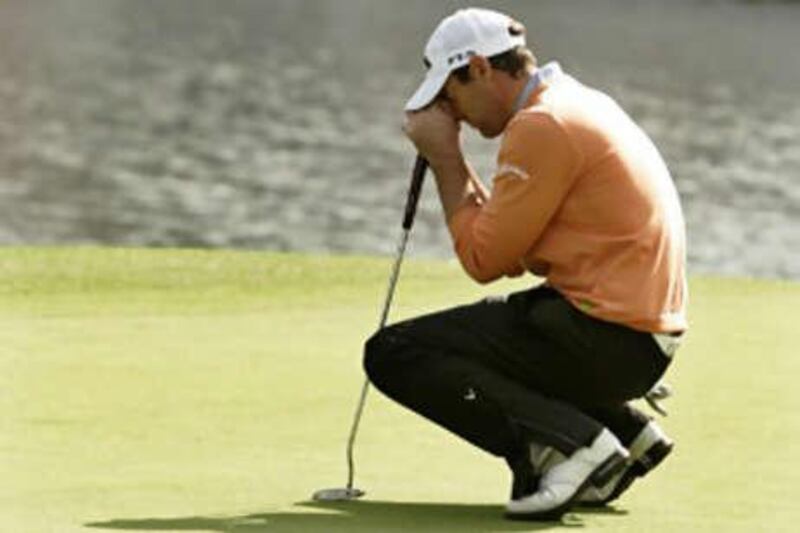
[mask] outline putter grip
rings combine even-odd
[[[404,216],[402,226],[404,230],[408,231],[412,227],[416,211],[425,174],[428,167],[428,161],[420,155],[417,155],[414,166],[410,187],[408,193]]]

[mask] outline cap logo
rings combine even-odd
[[[455,63],[459,63],[470,57],[475,56],[477,53],[473,50],[469,50],[465,52],[459,52],[448,57],[447,62],[449,67]]]
[[[515,20],[512,20],[508,28],[508,31],[510,35],[515,37],[525,35],[526,31],[524,25]]]

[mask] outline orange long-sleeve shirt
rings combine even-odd
[[[686,330],[685,227],[679,199],[666,165],[650,139],[609,96],[585,86],[563,73],[544,82],[508,124],[501,142],[491,196],[485,200],[474,194],[459,206],[448,222],[455,249],[466,271],[478,281],[487,282],[503,276],[517,276],[528,270],[546,277],[546,281],[586,314],[648,332],[676,332]]]

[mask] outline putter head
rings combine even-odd
[[[343,488],[322,489],[315,492],[312,497],[316,501],[344,501],[353,500],[359,498],[365,494],[365,492],[356,488],[343,487]]]

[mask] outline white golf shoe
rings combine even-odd
[[[625,468],[628,453],[615,436],[608,429],[603,429],[590,446],[578,449],[567,459],[554,465],[543,473],[536,492],[510,500],[506,507],[506,518],[518,520],[558,520],[572,505],[588,486],[604,486],[621,470]]]
[[[660,464],[673,449],[674,443],[655,422],[651,421],[644,427],[631,444],[629,450],[629,457],[626,467],[608,481],[604,486],[589,486],[579,495],[578,502],[583,505],[599,507],[607,504],[616,499],[631,486],[637,477],[641,477]]]

